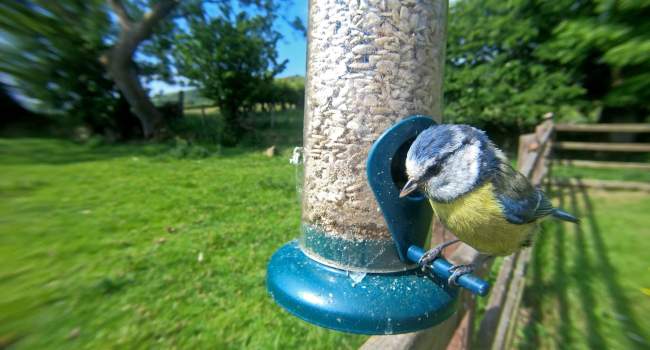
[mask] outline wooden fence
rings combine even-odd
[[[593,151],[616,152],[650,152],[650,143],[600,142],[584,142],[562,141],[555,142],[554,149],[561,150]],[[568,132],[575,133],[650,133],[650,124],[641,124],[637,123],[621,124],[607,123],[609,124],[555,124],[556,133]],[[650,192],[650,184],[641,182],[586,179],[582,179],[578,182],[568,179],[553,179],[552,184],[559,186],[574,186],[591,187],[607,189],[640,190]],[[554,164],[587,168],[604,169],[627,169],[650,170],[650,164],[638,162],[604,161],[573,159],[554,159]]]
[[[531,248],[527,248],[504,259],[488,299],[486,309],[480,322],[476,322],[476,297],[466,291],[461,291],[458,311],[447,320],[439,325],[429,329],[412,333],[390,336],[373,336],[360,348],[364,350],[385,349],[397,350],[402,349],[468,349],[472,348],[483,349],[506,349],[512,343],[517,325],[517,316],[525,285],[525,274],[531,255]],[[554,127],[552,119],[548,118],[536,127],[535,133],[519,136],[519,171],[529,178],[533,184],[539,185],[548,172],[549,164],[549,155],[552,148],[552,138]],[[477,261],[478,253],[470,247],[461,243],[447,258],[455,264],[465,264]],[[434,229],[434,244],[449,239],[452,234],[448,232],[438,223]],[[478,269],[475,273],[484,276],[490,268],[489,263]]]

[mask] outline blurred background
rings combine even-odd
[[[298,235],[300,204],[296,193],[298,170],[287,162],[293,147],[302,145],[306,50],[307,1],[251,0],[86,0],[8,0],[0,2],[0,341],[0,349],[11,348],[357,348],[368,338],[321,329],[293,318],[275,306],[265,292],[265,264],[274,249]],[[650,120],[650,1],[602,0],[587,1],[459,0],[450,3],[444,86],[444,120],[482,127],[510,156],[516,155],[518,135],[532,130],[551,112],[557,124],[625,123],[640,126]],[[650,215],[648,131],[581,133],[568,129],[557,138],[588,143],[622,142],[642,150],[626,153],[567,148],[556,152],[557,157],[596,161],[630,161],[638,166],[583,167],[564,163],[552,166],[553,181],[566,184],[548,189],[561,205],[589,220],[579,228],[548,222],[534,252],[522,309],[524,320],[517,331],[515,345],[520,348],[648,348],[650,335],[650,274]],[[570,187],[575,178],[597,181],[594,188]],[[611,181],[628,182],[616,187]]]

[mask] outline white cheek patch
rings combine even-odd
[[[443,167],[442,171],[436,176],[430,179],[428,183],[430,193],[437,199],[445,201],[449,201],[472,190],[479,176],[479,160],[480,150],[479,143],[475,141],[469,145],[463,148],[448,158]]]
[[[406,165],[406,171],[407,175],[411,178],[419,178],[424,174],[424,170],[425,168],[417,166],[417,163],[409,158],[408,159],[407,157],[405,167]]]

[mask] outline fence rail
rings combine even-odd
[[[589,142],[583,142],[563,141],[556,143],[555,148],[561,150],[574,150],[597,151],[624,152],[650,152],[650,143],[611,143]]]
[[[563,141],[555,143],[555,149],[564,150],[594,151],[617,152],[650,152],[650,143],[584,142]],[[591,124],[587,125],[559,124],[554,127],[559,132],[617,132],[640,133],[650,132],[650,124]],[[558,186],[570,186],[587,187],[605,189],[616,189],[650,191],[650,184],[642,182],[582,179],[578,182],[567,179],[553,179],[552,184]],[[598,169],[625,169],[650,170],[650,164],[638,162],[601,161],[574,159],[555,159],[555,164]]]
[[[650,124],[644,123],[627,123],[623,124],[607,123],[602,124],[555,124],[555,130],[559,132],[601,132],[608,133],[612,132],[621,133],[646,133],[650,132]]]
[[[577,188],[583,187],[604,189],[607,190],[635,190],[639,191],[650,192],[650,183],[645,182],[631,181],[606,180],[586,179],[581,179],[577,180],[573,179],[552,179],[551,184],[555,186]]]
[[[576,160],[577,159],[558,159],[553,162],[559,165],[563,165],[579,167],[601,169],[629,169],[646,170],[650,170],[650,163],[630,162],[604,161]]]

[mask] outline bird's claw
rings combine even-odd
[[[440,245],[439,245],[425,252],[422,256],[418,262],[418,263],[422,269],[424,271],[429,264],[436,259],[441,256],[443,248],[445,248]]]
[[[449,272],[453,273],[451,275],[448,279],[448,284],[451,286],[458,286],[457,280],[463,275],[471,273],[475,270],[473,265],[454,265],[456,266],[452,266],[449,270]]]
[[[442,255],[442,251],[448,246],[458,242],[458,239],[454,239],[446,242],[441,243],[436,246],[423,254],[418,263],[421,267],[424,272],[427,266]]]

